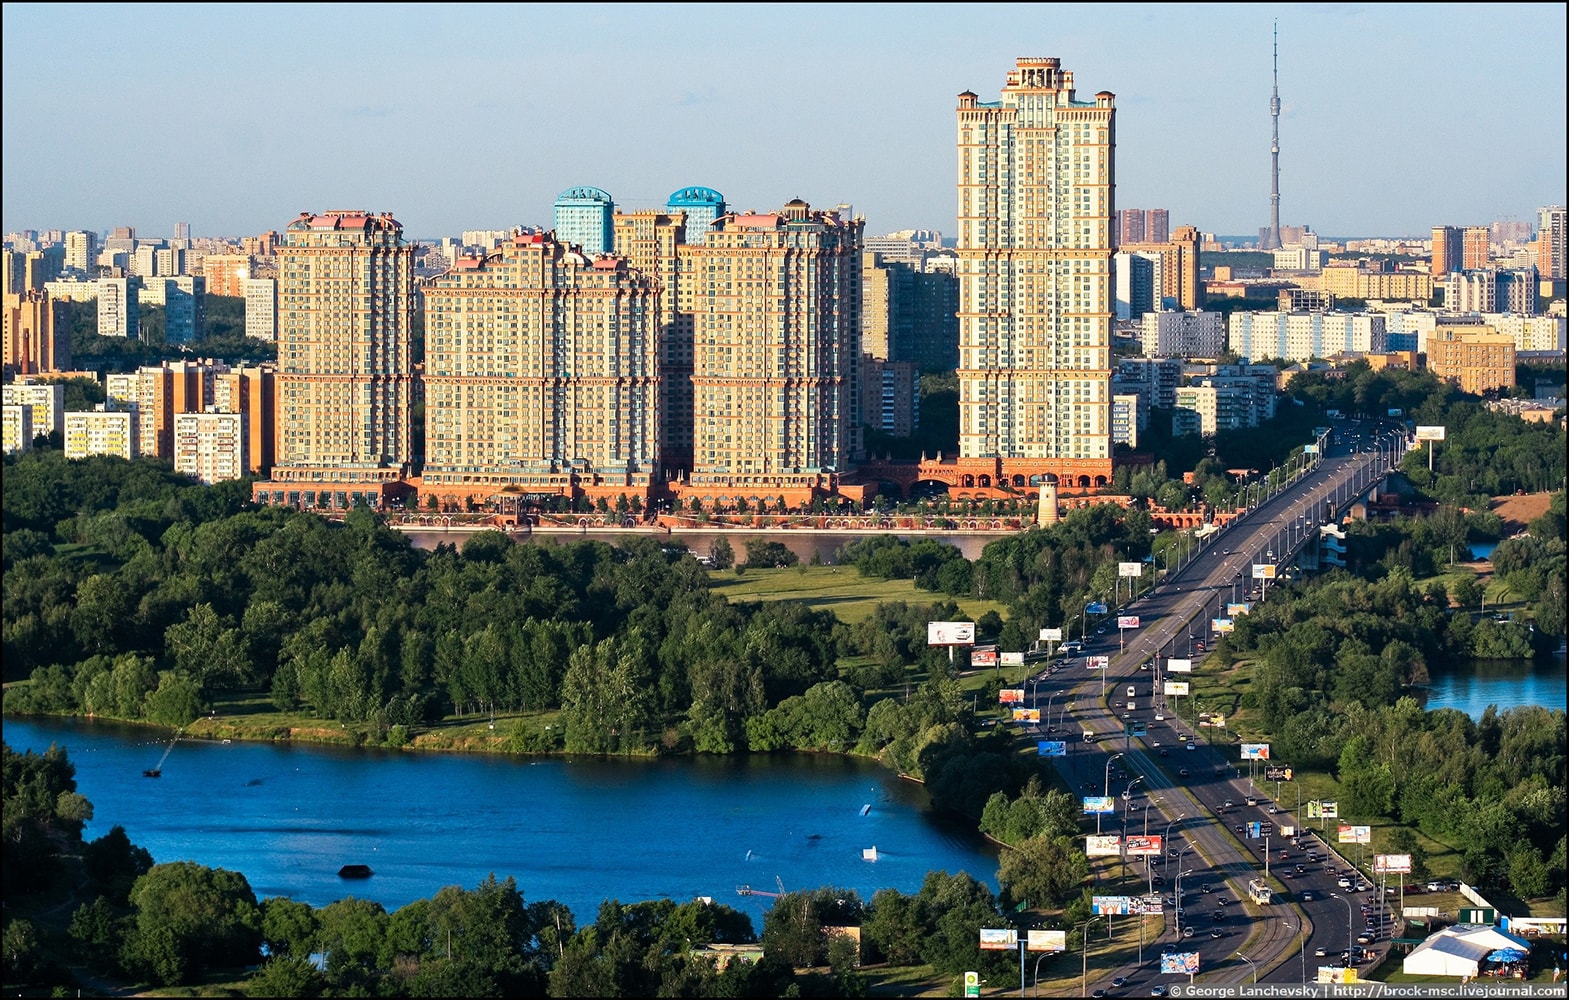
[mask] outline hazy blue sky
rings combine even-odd
[[[6,4],[3,9],[3,229],[136,227],[142,235],[166,235],[186,220],[196,235],[240,235],[281,228],[299,212],[343,208],[393,212],[413,237],[452,235],[463,229],[550,224],[553,199],[572,185],[604,187],[624,209],[654,208],[684,185],[713,186],[737,209],[772,209],[797,196],[822,207],[851,202],[874,234],[913,226],[955,230],[955,96],[966,88],[994,101],[1017,55],[1059,57],[1085,99],[1104,89],[1117,94],[1117,204],[1170,209],[1172,223],[1224,234],[1253,233],[1269,220],[1270,22],[1280,20],[1282,219],[1332,236],[1425,234],[1433,224],[1477,225],[1508,218],[1534,220],[1537,207],[1566,201],[1566,29],[1564,4],[1082,5],[186,5]]]

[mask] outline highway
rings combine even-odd
[[[1094,895],[1139,895],[1154,889],[1163,893],[1167,931],[1160,942],[1145,942],[1142,965],[1104,972],[1105,982],[1089,983],[1114,995],[1147,995],[1156,984],[1186,984],[1189,977],[1157,973],[1161,951],[1199,952],[1202,981],[1215,983],[1312,981],[1318,965],[1338,963],[1353,932],[1377,922],[1386,948],[1389,922],[1361,918],[1362,902],[1377,902],[1338,885],[1344,862],[1329,853],[1329,845],[1304,833],[1290,784],[1262,780],[1263,763],[1245,763],[1229,729],[1196,728],[1178,717],[1156,685],[1188,677],[1164,669],[1171,656],[1200,663],[1212,639],[1210,619],[1224,616],[1225,603],[1247,599],[1254,564],[1276,564],[1284,574],[1288,555],[1312,539],[1330,511],[1337,515],[1399,461],[1405,436],[1386,428],[1368,427],[1359,435],[1343,423],[1323,440],[1322,453],[1305,473],[1261,499],[1245,515],[1203,541],[1203,545],[1149,593],[1113,612],[1087,636],[1083,655],[1056,660],[1028,683],[1031,704],[1047,708],[1031,737],[1067,741],[1066,776],[1079,795],[1113,795],[1117,814],[1099,818],[1106,834],[1170,834],[1158,859],[1095,858]],[[1248,882],[1267,873],[1289,890],[1262,907],[1248,899]],[[1170,899],[1180,877],[1183,896],[1180,922]],[[1139,617],[1139,628],[1116,629],[1117,615]],[[1248,823],[1259,823],[1269,836],[1246,840]],[[1173,696],[1191,721],[1195,712],[1187,698]],[[1109,657],[1105,671],[1088,668],[1092,657]],[[1127,734],[1136,722],[1145,728],[1142,737]]]

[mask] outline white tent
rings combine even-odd
[[[1481,961],[1493,951],[1505,948],[1517,948],[1530,952],[1530,943],[1518,937],[1485,925],[1456,925],[1430,936],[1404,959],[1402,970],[1405,974],[1431,976],[1474,977],[1478,975]]]

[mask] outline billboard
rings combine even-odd
[[[1259,580],[1271,580],[1276,578],[1276,564],[1271,563],[1269,564],[1252,564],[1252,579]]]
[[[1369,844],[1371,841],[1370,826],[1358,825],[1342,825],[1337,828],[1337,842],[1342,843]]]
[[[1391,855],[1377,854],[1374,857],[1374,872],[1378,874],[1390,873],[1403,874],[1409,874],[1412,870],[1412,857],[1408,854]]]
[[[1064,952],[1067,947],[1065,930],[1038,930],[1032,929],[1027,931],[1026,944],[1027,951],[1048,952]]]
[[[1127,836],[1125,843],[1125,853],[1129,856],[1159,856],[1162,852],[1162,837],[1158,835],[1147,835],[1145,836]]]
[[[970,663],[972,667],[996,667],[998,662],[998,655],[994,646],[975,646],[970,653]]]
[[[1038,756],[1049,757],[1067,757],[1067,745],[1065,741],[1037,741]]]
[[[1315,454],[1319,453],[1319,446],[1315,443],[1302,446],[1302,454]]]
[[[1092,912],[1096,915],[1126,915],[1134,913],[1136,904],[1133,898],[1125,896],[1092,896]]]
[[[1338,802],[1327,801],[1308,801],[1307,806],[1307,819],[1318,818],[1322,819],[1333,818],[1338,818]]]
[[[1092,835],[1087,838],[1086,853],[1087,857],[1108,856],[1120,856],[1120,837],[1116,835]]]
[[[1316,982],[1322,984],[1354,984],[1360,982],[1355,967],[1325,966],[1318,966]],[[1398,411],[1391,411],[1392,415]]]
[[[1029,722],[1036,723],[1040,722],[1041,712],[1040,708],[1029,708],[1017,707],[1012,709],[1012,719],[1016,722]]]
[[[1142,576],[1143,568],[1143,564],[1139,562],[1118,562],[1118,574],[1120,578],[1137,578]]]
[[[1004,666],[1023,666],[1024,662],[1024,652],[1004,652],[999,655],[1000,664]]]
[[[1446,426],[1430,426],[1416,425],[1415,430],[1415,440],[1420,441],[1445,441]]]
[[[1241,760],[1270,760],[1270,745],[1266,743],[1243,743],[1241,749]]]
[[[1043,628],[1039,630],[1039,640],[1047,642],[1060,642],[1063,638],[1063,629],[1059,627]]]
[[[1163,687],[1163,693],[1167,695],[1188,695],[1190,686],[1188,682],[1184,681],[1165,681]]]
[[[1403,408],[1389,408],[1387,411],[1387,417],[1403,417]]]
[[[1230,618],[1213,618],[1211,624],[1213,631],[1219,634],[1228,634],[1234,632],[1234,620]]]
[[[1196,975],[1199,970],[1199,952],[1184,952],[1180,953],[1165,953],[1160,956],[1160,974],[1179,974]]]
[[[1263,823],[1256,821],[1251,821],[1246,824],[1246,832],[1245,834],[1248,839],[1260,839],[1263,835],[1262,829]]]
[[[1086,814],[1107,814],[1115,812],[1115,801],[1113,797],[1107,796],[1083,796],[1082,801],[1082,811]]]
[[[1022,704],[1024,701],[1024,690],[1003,688],[999,690],[999,704]]]
[[[1289,767],[1277,766],[1270,766],[1265,769],[1264,776],[1265,780],[1278,781],[1293,781],[1293,769]]]
[[[1191,673],[1193,668],[1192,660],[1184,658],[1180,659],[1176,658],[1167,659],[1166,667],[1168,671],[1182,673]]]
[[[1107,606],[1101,602],[1093,602],[1086,605],[1085,610],[1085,614],[1096,614],[1103,615],[1108,612]]]
[[[1011,950],[1018,947],[1017,930],[1010,928],[1002,929],[986,928],[979,928],[979,949],[984,950]]]
[[[944,646],[973,645],[975,635],[975,627],[973,622],[928,622],[928,646]]]
[[[1117,619],[1117,628],[1122,629],[1136,628],[1140,627],[1140,618],[1137,616],[1119,616]]]
[[[1244,602],[1232,603],[1228,602],[1226,605],[1226,614],[1231,617],[1235,617],[1245,615],[1249,613],[1251,609],[1251,604]]]
[[[1086,664],[1089,669],[1106,669],[1109,665],[1110,656],[1106,655],[1099,655],[1095,656],[1086,656]]]

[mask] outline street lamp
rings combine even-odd
[[[1253,961],[1249,959],[1238,950],[1234,955],[1239,958],[1252,969],[1252,981],[1255,985],[1258,981],[1258,977],[1257,968]]]
[[[1087,959],[1088,945],[1087,928],[1094,918],[1093,917],[1086,920],[1081,926],[1081,996],[1088,996],[1087,983]]]
[[[1305,935],[1306,927],[1304,920],[1294,926],[1287,921],[1287,927],[1299,931],[1299,955],[1301,963],[1301,983],[1305,985],[1306,980],[1305,963],[1305,947],[1306,939]]]
[[[1118,752],[1107,759],[1105,767],[1105,774],[1103,782],[1103,798],[1109,797],[1109,774],[1111,763],[1125,754]],[[1097,834],[1101,833],[1101,817],[1103,813],[1097,811],[1096,816]]]
[[[1181,867],[1182,857],[1191,849],[1191,846],[1179,853],[1178,862],[1178,870],[1175,877],[1173,896],[1176,936],[1180,942],[1181,932],[1183,898],[1181,887],[1182,878],[1193,873],[1191,869],[1184,871]]]
[[[1353,916],[1351,902],[1349,897],[1344,897],[1336,893],[1329,894],[1334,898],[1340,899],[1347,905],[1348,919],[1348,930],[1347,961],[1349,964],[1352,947],[1354,943],[1353,926]]]

